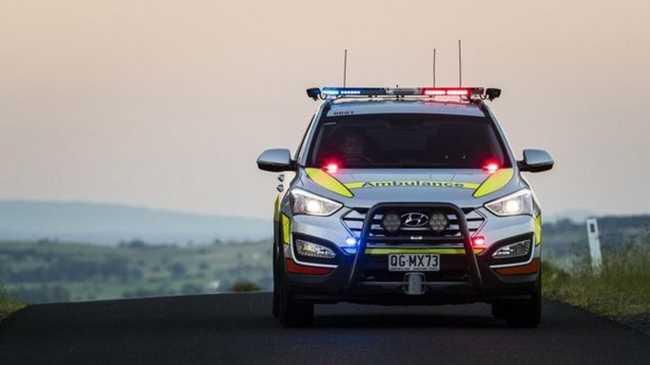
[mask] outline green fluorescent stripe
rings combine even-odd
[[[374,188],[405,187],[439,188],[456,188],[469,189],[473,190],[479,187],[479,184],[470,182],[448,181],[424,180],[387,180],[385,181],[361,181],[349,182],[344,185],[349,189]]]
[[[465,250],[462,248],[367,248],[365,251],[366,254],[373,255],[400,254],[440,254],[461,255],[465,254]],[[481,249],[474,249],[474,253],[478,253],[482,251]]]
[[[513,176],[513,169],[510,168],[506,169],[501,169],[492,174],[485,180],[481,184],[475,191],[473,195],[476,198],[478,198],[495,192],[501,189],[509,183]]]
[[[464,189],[475,189],[479,187],[479,184],[475,183],[470,183],[464,182],[466,183],[462,183]]]
[[[345,186],[350,189],[358,189],[363,187],[364,183],[365,182],[349,182],[351,183],[346,183]]]
[[[535,217],[534,226],[535,245],[540,245],[542,242],[542,218],[541,214],[539,214]]]
[[[289,217],[283,214],[281,214],[282,224],[282,236],[283,242],[285,245],[289,245],[290,243],[291,229],[291,222]]]
[[[336,179],[329,174],[324,171],[320,169],[314,168],[306,168],[305,170],[309,178],[317,184],[326,189],[343,196],[349,198],[353,196],[352,192],[344,185]]]

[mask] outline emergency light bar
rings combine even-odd
[[[493,88],[488,89],[473,87],[433,87],[411,88],[373,88],[327,87],[321,88],[315,88],[307,89],[307,95],[316,101],[319,97],[323,99],[330,97],[339,98],[344,97],[365,96],[369,97],[380,96],[427,96],[431,97],[438,96],[454,96],[465,97],[469,99],[475,98],[480,100],[487,99],[492,100],[500,96],[502,90]]]

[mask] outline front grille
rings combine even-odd
[[[429,226],[421,227],[407,227],[401,226],[398,231],[391,233],[386,232],[381,224],[383,216],[388,211],[377,211],[371,221],[371,226],[368,235],[369,240],[367,246],[377,246],[407,244],[411,245],[423,243],[430,239],[435,239],[438,243],[448,237],[449,242],[462,247],[462,234],[460,230],[459,218],[455,212],[437,209],[437,211],[442,212],[446,215],[448,223],[447,227],[443,231],[435,232]],[[351,232],[358,238],[361,236],[364,222],[369,209],[365,208],[355,208],[342,217],[342,221]],[[480,229],[486,218],[473,208],[464,208],[463,210],[470,235],[472,235]],[[401,207],[398,209],[390,209],[390,211],[402,214],[413,212],[430,215],[431,209]],[[381,241],[385,238],[385,242]]]

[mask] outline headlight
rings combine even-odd
[[[303,190],[295,188],[291,192],[291,196],[292,210],[293,214],[302,214],[320,216],[328,216],[334,213],[342,207],[342,204]]]
[[[496,250],[492,255],[493,258],[499,259],[512,258],[524,256],[528,256],[530,251],[531,244],[531,240],[525,240],[503,246]]]
[[[435,212],[433,213],[432,213],[429,219],[429,224],[431,228],[434,232],[441,232],[447,228],[448,224],[448,222],[447,215],[443,213],[439,212]]]
[[[533,211],[533,203],[531,190],[524,189],[514,193],[493,201],[485,204],[485,207],[494,214],[500,216],[504,216],[523,215],[527,214],[532,215]]]

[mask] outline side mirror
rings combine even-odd
[[[540,172],[550,170],[554,165],[554,161],[550,154],[543,150],[533,149],[525,149],[523,152],[523,160],[518,162],[518,166],[521,171],[534,172]]]
[[[290,153],[288,149],[270,149],[265,151],[258,157],[257,162],[258,168],[265,171],[276,172],[290,171],[294,170],[295,165],[291,158]]]

